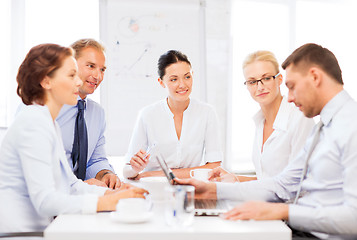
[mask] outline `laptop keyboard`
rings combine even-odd
[[[195,209],[227,209],[227,203],[224,201],[220,201],[209,199],[196,199],[195,202]]]

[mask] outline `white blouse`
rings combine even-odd
[[[314,124],[313,119],[305,117],[302,112],[298,110],[293,103],[288,103],[286,97],[283,97],[279,110],[274,122],[273,127],[274,131],[265,142],[262,149],[263,139],[263,131],[265,119],[261,109],[254,117],[254,120],[256,125],[256,129],[252,157],[256,172],[257,178],[261,179],[275,176],[281,172],[285,167],[297,154],[303,147],[308,136],[309,136]]]
[[[60,129],[57,123],[53,121],[47,106],[33,105],[25,107],[17,116],[3,140],[0,153],[0,232],[11,232],[42,231],[50,223],[54,216],[67,213],[95,213],[97,206],[98,196],[103,195],[107,188],[91,186],[77,179],[73,173],[68,163],[64,150],[62,142]]]
[[[155,143],[156,146],[151,153],[151,157],[144,171],[153,171],[161,169],[155,157],[156,155],[161,154],[170,168],[183,168],[196,167],[211,162],[221,162],[223,159],[223,154],[221,150],[218,122],[216,114],[212,106],[196,100],[191,99],[188,107],[183,114],[183,120],[180,141],[177,136],[172,112],[170,111],[166,98],[141,110],[134,130],[126,157],[126,162],[129,163],[131,158],[141,149],[146,150]],[[132,177],[136,176],[135,171],[128,164],[124,168],[124,177]]]

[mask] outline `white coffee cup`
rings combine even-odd
[[[204,181],[208,181],[209,173],[212,169],[199,168],[197,169],[193,169],[190,171],[190,175],[191,177],[196,179],[199,180]]]
[[[169,186],[169,183],[166,177],[144,177],[139,180],[141,186],[145,189],[149,191],[150,197],[153,201],[163,201],[165,198],[165,194],[163,190],[166,186]]]
[[[125,216],[141,216],[148,213],[150,211],[151,207],[151,203],[148,201],[142,198],[128,198],[124,199],[120,199],[117,204],[116,206],[116,210],[120,215]]]

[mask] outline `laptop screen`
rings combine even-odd
[[[226,212],[229,208],[229,206],[226,201],[222,200],[216,201],[218,200],[208,199],[195,199],[195,215],[198,216],[217,216],[222,213]],[[166,177],[170,184],[172,184],[172,181],[175,177],[171,170],[167,165],[165,161],[161,155],[157,155],[156,157],[160,166],[162,169]]]
[[[161,155],[162,154],[160,154],[156,156],[157,159],[159,164],[163,171],[170,184],[172,184],[172,180],[176,177],[175,176],[172,171],[167,165],[167,164]]]

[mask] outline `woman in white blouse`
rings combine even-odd
[[[61,108],[65,104],[75,105],[77,101],[78,90],[82,83],[77,74],[77,66],[72,49],[53,44],[43,44],[32,48],[19,68],[17,79],[18,85],[17,92],[26,106],[17,116],[3,140],[0,151],[0,232],[13,232],[42,231],[53,220],[54,216],[67,213],[93,213],[100,211],[114,210],[118,199],[132,197],[144,197],[145,189],[124,189],[115,191],[100,187],[88,185],[75,177],[69,166],[62,143],[61,132],[55,119]]]
[[[260,109],[254,117],[256,127],[252,158],[256,172],[256,177],[252,177],[236,176],[232,174],[228,174],[221,168],[215,169],[212,173],[212,179],[216,179],[223,178],[222,181],[243,181],[267,178],[275,176],[282,171],[285,167],[297,154],[302,148],[314,125],[313,119],[307,118],[297,109],[293,103],[288,103],[287,98],[282,96],[280,90],[280,86],[283,80],[282,76],[279,71],[279,65],[273,53],[266,51],[258,51],[248,55],[243,63],[243,71],[245,79],[244,83],[252,98],[260,105]]]
[[[223,158],[221,150],[218,122],[214,109],[208,104],[190,98],[192,88],[193,78],[191,64],[186,56],[179,51],[171,50],[159,57],[158,66],[159,84],[167,90],[168,97],[141,110],[134,130],[126,158],[127,164],[124,168],[123,172],[125,177],[138,179],[144,177],[162,175],[159,164],[154,157],[160,153],[166,161],[169,167],[174,169],[174,173],[179,177],[189,177],[189,171],[194,168],[213,168],[219,166]],[[146,153],[151,148],[149,156]]]

